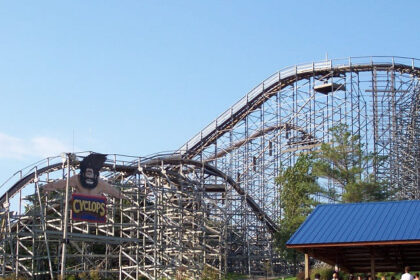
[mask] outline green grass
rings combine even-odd
[[[285,277],[284,276],[284,280],[296,280],[296,277],[292,277],[288,276],[289,277]],[[283,278],[281,277],[279,278],[275,279],[277,280],[282,280]]]

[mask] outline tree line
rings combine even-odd
[[[392,195],[387,189],[387,182],[377,180],[373,171],[373,167],[386,159],[375,154],[366,152],[359,135],[353,135],[345,124],[341,124],[330,129],[331,141],[327,143],[323,143],[319,149],[301,154],[293,165],[282,169],[276,180],[280,190],[280,207],[281,211],[280,230],[276,237],[277,246],[281,255],[289,262],[293,264],[295,274],[297,265],[303,260],[303,255],[295,250],[286,248],[286,243],[291,236],[299,227],[314,208],[320,203],[333,201],[343,203],[381,201],[389,199]]]

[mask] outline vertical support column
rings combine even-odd
[[[20,189],[19,194],[19,201],[18,220],[16,223],[16,275],[19,275],[19,252],[20,242],[19,233],[20,231],[19,226],[21,219],[21,206],[22,196],[22,192]]]
[[[151,209],[150,211],[146,208],[147,202],[147,196],[148,188],[152,188],[151,187],[148,182],[147,177],[142,172],[142,176],[144,176],[144,181],[145,179],[144,186],[144,191],[142,199],[143,216],[142,239],[142,245],[141,249],[142,251],[142,255],[144,256],[148,253],[146,249],[146,242],[147,226],[147,218],[149,214],[150,216]],[[146,258],[142,257],[142,270],[146,272],[146,264],[145,259]]]
[[[38,256],[37,257],[38,252],[36,244],[36,223],[33,223],[31,224],[32,228],[32,251],[33,253],[31,261],[31,273],[35,272],[35,260],[36,260]],[[32,220],[35,221],[36,217],[36,211],[33,211],[32,216]]]
[[[379,123],[378,111],[377,80],[377,72],[375,67],[373,70],[372,78],[373,108],[373,118],[374,134],[373,149],[375,156],[377,153],[378,134],[379,127],[378,129]],[[373,171],[375,178],[376,181],[377,179],[377,162],[375,158],[374,160],[373,167]]]
[[[244,240],[246,248],[246,256],[245,260],[244,265],[246,269],[246,273],[251,277],[251,263],[250,256],[251,258],[250,252],[251,248],[250,244],[249,222],[249,215],[247,210],[246,199],[246,194],[249,192],[250,180],[249,170],[251,166],[250,159],[250,145],[248,142],[245,146],[244,157],[243,161],[245,162],[245,168],[243,168],[243,182],[244,186],[243,187],[245,191],[245,195],[240,195],[242,196],[241,201],[241,211],[243,214],[243,218],[241,222],[241,228],[244,232],[243,234],[245,239]],[[245,129],[244,136],[247,140],[249,136],[249,116],[247,116],[245,120]],[[247,94],[247,110],[249,110],[248,96]]]
[[[155,280],[157,277],[157,254],[158,246],[157,242],[158,234],[158,217],[159,213],[158,208],[158,203],[160,203],[158,195],[159,196],[160,196],[162,192],[161,188],[155,195],[154,207],[153,211],[154,215],[153,226],[153,244],[154,242],[153,251],[153,276]],[[158,177],[157,183],[158,187],[162,185],[161,179],[159,178]]]
[[[118,244],[119,248],[118,260],[119,262],[119,279],[123,279],[123,260],[122,262],[123,244],[121,243]],[[119,234],[121,239],[123,236],[123,217],[124,219],[123,214],[122,204],[120,203],[119,207],[120,221],[121,224],[120,228],[120,232]],[[114,198],[114,203],[116,202],[117,198]],[[116,162],[116,158],[115,161],[113,162]],[[121,203],[121,198],[120,201]]]
[[[2,267],[1,275],[4,277],[5,276],[6,262],[7,257],[6,254],[6,232],[5,226],[6,227],[5,222],[6,224],[5,218],[6,218],[4,214],[3,214],[1,219],[0,232],[0,238],[2,238],[0,245],[3,252],[2,261],[1,265]],[[3,232],[4,230],[4,234],[3,236]],[[7,193],[6,194],[7,196]]]
[[[140,191],[137,187],[135,190],[135,198],[137,202],[137,206],[135,203],[132,204],[136,205],[136,237],[138,241],[137,240],[135,248],[136,272],[136,279],[139,279],[140,275],[139,270],[139,265],[140,267],[139,261],[140,257],[139,256],[139,250],[140,250],[139,246],[141,222],[140,205],[141,202]],[[139,180],[140,175],[135,175],[135,182],[136,186],[139,184],[140,180],[140,178]],[[140,158],[138,162],[138,167],[140,167]]]
[[[65,202],[64,200],[65,206],[64,214],[63,233],[62,247],[61,266],[61,271],[60,273],[61,279],[64,279],[66,267],[66,249],[68,234],[68,216],[69,204],[68,206],[69,198],[69,191],[70,169],[70,161],[68,153],[66,157],[67,163],[67,175],[65,193]]]
[[[371,251],[370,262],[370,268],[371,272],[372,280],[375,280],[375,260],[373,251]]]
[[[394,187],[399,184],[398,180],[399,176],[400,167],[398,163],[400,162],[399,155],[399,144],[397,144],[398,139],[397,138],[397,122],[396,103],[395,80],[395,73],[392,69],[391,76],[391,133],[391,140],[390,142],[391,156],[390,162],[391,166],[390,179],[389,181],[390,185]]]
[[[309,278],[309,256],[306,252],[305,254],[305,279],[308,278]]]
[[[44,213],[44,209],[43,209],[41,196],[38,182],[39,182],[38,174],[37,173],[37,169],[35,169],[35,178],[34,183],[35,181],[35,186],[38,197],[39,206],[40,210],[40,214],[41,224],[43,232],[45,245],[46,247],[48,262],[50,275],[51,279],[54,279],[52,267],[52,263],[50,253],[48,239],[47,232],[46,234],[47,228]]]
[[[16,265],[13,272],[16,273],[17,273],[18,269],[18,259],[17,261],[18,256],[15,255],[15,252],[13,248],[13,244],[11,239],[12,235],[11,224],[10,219],[11,221],[10,211],[10,207],[9,194],[10,193],[6,192],[6,198],[5,209],[7,217],[7,225],[8,241],[10,248],[10,256],[13,264],[14,263]],[[6,262],[6,259],[3,261]],[[15,262],[12,261],[15,260]]]

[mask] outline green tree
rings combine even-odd
[[[291,236],[298,228],[318,203],[314,195],[324,192],[317,183],[316,178],[312,173],[312,156],[307,155],[300,155],[295,164],[281,171],[275,182],[280,186],[281,205],[282,217],[280,221],[280,231],[276,237],[277,246],[281,255],[288,261],[293,263],[294,273],[296,273],[297,264],[303,260],[303,255],[295,250],[286,248],[286,243]]]
[[[339,125],[330,129],[332,138],[330,143],[323,143],[318,151],[313,152],[315,160],[313,166],[313,172],[316,176],[330,180],[339,188],[343,190],[341,197],[337,192],[330,191],[329,196],[336,200],[344,202],[378,201],[385,200],[388,196],[385,183],[376,181],[374,175],[367,172],[370,167],[385,159],[375,155],[364,151],[363,146],[360,142],[360,136],[351,134],[346,125]]]

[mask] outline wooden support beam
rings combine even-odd
[[[370,260],[370,266],[371,276],[372,278],[370,279],[374,280],[376,279],[375,276],[375,256],[374,251],[375,250],[371,249]]]
[[[305,255],[305,279],[309,278],[309,256],[306,252]]]

